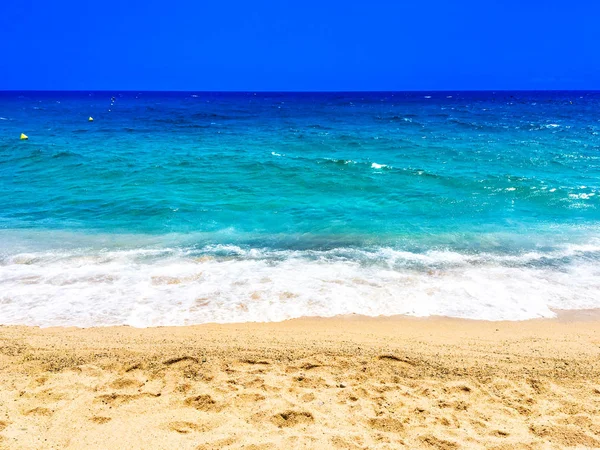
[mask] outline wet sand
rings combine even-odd
[[[600,315],[596,310],[560,314],[558,319],[517,322],[490,322],[435,318],[369,318],[354,316],[329,319],[302,319],[276,323],[213,325],[140,329],[125,327],[79,329],[69,328],[0,327],[0,449],[219,449],[340,448],[509,449],[600,448]]]

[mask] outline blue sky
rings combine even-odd
[[[190,0],[182,1],[130,0],[0,0],[0,89],[217,90],[422,90],[489,89],[600,89],[600,2],[596,0],[548,1],[534,0],[488,0],[338,1]]]

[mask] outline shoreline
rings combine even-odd
[[[519,320],[498,320],[476,319],[448,316],[435,315],[425,316],[416,316],[405,314],[371,316],[360,314],[346,314],[331,316],[305,316],[276,321],[260,322],[256,321],[238,322],[213,322],[179,325],[156,325],[145,327],[140,327],[126,324],[114,325],[82,326],[73,325],[69,326],[55,325],[47,326],[18,324],[0,324],[0,330],[10,328],[29,328],[43,330],[68,330],[73,329],[82,330],[130,328],[140,330],[190,328],[210,326],[232,326],[248,324],[255,325],[281,324],[298,321],[324,321],[347,320],[370,321],[427,321],[436,320],[461,321],[467,323],[487,323],[491,324],[512,323],[524,323],[541,321],[574,322],[600,321],[600,308],[563,310],[550,308],[556,317],[542,317]]]
[[[600,312],[593,310],[559,315],[558,319],[536,319],[519,322],[491,322],[435,317],[422,318],[399,316],[372,318],[353,315],[333,318],[308,318],[266,323],[212,324],[178,327],[135,328],[126,326],[89,328],[43,328],[16,326],[0,326],[0,449],[84,448],[181,449],[238,448],[400,448],[449,449],[468,448],[523,449],[579,447],[600,448]]]

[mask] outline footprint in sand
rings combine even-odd
[[[237,395],[233,400],[234,404],[243,405],[250,404],[254,405],[267,399],[265,396],[259,393],[242,393]]]
[[[193,432],[203,432],[208,431],[208,427],[203,427],[197,424],[191,422],[185,421],[174,421],[167,424],[167,428],[172,431],[182,434],[187,434]]]
[[[201,444],[197,446],[195,450],[219,450],[227,446],[229,446],[235,443],[236,439],[230,437],[230,438],[223,439],[215,441],[208,443]]]
[[[367,422],[370,428],[374,429],[378,431],[388,432],[395,433],[400,433],[404,431],[404,424],[400,420],[392,418],[372,418]]]
[[[289,410],[272,416],[271,421],[279,427],[290,427],[302,424],[306,424],[313,423],[314,419],[313,415],[309,412],[303,411],[299,411]]]
[[[511,434],[509,432],[502,430],[495,430],[490,434],[493,436],[503,438],[507,437]]]
[[[587,448],[600,448],[600,441],[597,439],[576,428],[567,426],[530,425],[530,432],[536,436],[557,444],[563,447],[572,447],[579,446]]]
[[[304,363],[300,368],[305,370],[309,370],[321,367],[323,366],[322,364],[307,362],[308,363]]]
[[[209,394],[198,395],[198,396],[186,398],[184,402],[186,406],[192,407],[198,410],[203,411],[212,411],[216,412],[221,410],[222,408]]]
[[[32,409],[31,409],[23,413],[24,415],[29,416],[35,415],[36,416],[50,416],[54,413],[50,409],[42,407],[37,407]]]
[[[135,363],[125,368],[125,372],[128,373],[142,368],[142,364],[140,363]]]
[[[51,390],[52,389],[48,389],[33,393],[26,396],[32,397],[36,399],[46,403],[55,402],[62,400],[68,399],[69,395]]]
[[[330,440],[332,446],[338,448],[346,450],[362,450],[366,448],[362,443],[362,438],[358,436],[347,437],[339,436],[333,436]]]
[[[142,386],[144,383],[138,380],[130,378],[118,378],[108,385],[110,388],[117,389],[138,388]]]
[[[189,356],[180,356],[182,357],[177,357],[171,358],[163,362],[163,364],[168,366],[181,362],[187,362],[198,363],[199,361],[197,358]]]
[[[104,424],[112,420],[113,419],[109,417],[99,416],[94,416],[89,419],[89,420],[95,423],[100,424]]]
[[[385,354],[378,357],[379,360],[385,362],[392,362],[397,364],[397,366],[406,368],[407,369],[415,367],[415,363],[406,357],[401,357],[391,354]]]
[[[111,394],[101,395],[96,397],[95,400],[96,401],[113,406],[119,406],[123,404],[131,402],[131,401],[143,398],[154,398],[162,396],[160,393],[156,394],[146,393],[131,395],[119,394],[113,393]]]
[[[270,365],[270,362],[263,360],[248,359],[244,359],[240,361],[241,363],[253,365]]]
[[[437,449],[442,450],[452,450],[457,449],[460,447],[457,443],[450,441],[441,439],[436,437],[432,435],[424,435],[419,438],[423,444],[427,445],[428,447]]]

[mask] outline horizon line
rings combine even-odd
[[[351,93],[432,93],[437,92],[441,93],[454,92],[539,92],[600,92],[600,88],[596,89],[419,89],[397,90],[199,90],[177,89],[173,90],[155,89],[70,89],[0,89],[0,93],[17,92],[103,92],[159,93],[241,93],[245,94],[252,93],[260,94],[275,93],[288,93],[292,94],[313,93],[315,94],[320,93],[342,94]]]

